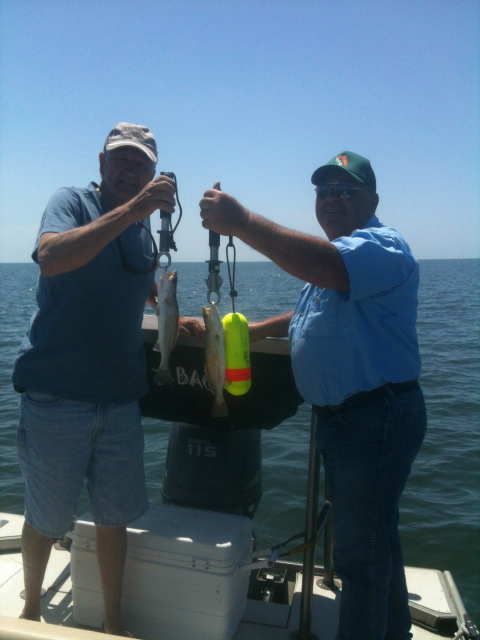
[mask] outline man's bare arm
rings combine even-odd
[[[42,275],[50,277],[76,269],[86,264],[96,256],[103,248],[124,231],[132,224],[149,216],[157,209],[161,208],[170,212],[174,211],[174,197],[175,189],[173,181],[164,175],[151,182],[136,196],[129,202],[116,208],[84,226],[75,228],[61,233],[44,233],[40,239],[38,251],[38,261]]]
[[[334,245],[326,240],[289,229],[260,216],[246,209],[232,197],[220,190],[217,182],[214,189],[206,191],[204,197],[200,202],[202,226],[223,235],[234,235],[251,247],[263,254],[287,272],[304,281],[327,288],[348,290],[350,286],[348,273],[340,253]]]
[[[284,314],[265,319],[265,320],[254,322],[249,322],[248,326],[249,330],[249,337],[250,343],[268,337],[284,337],[288,336],[288,329],[293,312],[291,311]]]

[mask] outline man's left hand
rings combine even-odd
[[[189,318],[180,316],[179,321],[179,335],[189,339],[193,341],[195,345],[200,346],[204,343],[205,333],[205,327],[203,323],[199,320],[195,318]]]

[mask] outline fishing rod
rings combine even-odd
[[[209,266],[209,274],[205,281],[208,289],[207,294],[207,299],[210,303],[215,302],[212,298],[212,294],[215,294],[216,298],[216,303],[220,303],[221,297],[220,289],[223,283],[223,281],[219,273],[220,265],[222,261],[218,259],[220,243],[220,234],[210,231],[209,232],[210,260],[206,261]]]
[[[175,187],[175,193],[179,209],[179,217],[175,227],[172,228],[172,223],[171,221],[172,213],[160,209],[161,228],[158,232],[160,236],[159,243],[159,250],[156,260],[158,267],[169,269],[168,268],[171,264],[170,248],[177,252],[177,248],[174,239],[174,234],[179,224],[182,217],[182,208],[179,200],[177,180],[175,174],[171,172],[161,172],[161,175],[164,175],[173,179]],[[161,262],[163,257],[167,259],[167,264],[162,264]]]
[[[227,314],[222,321],[224,333],[225,363],[226,367],[224,388],[231,394],[237,396],[244,395],[251,387],[250,351],[249,344],[248,322],[243,315],[235,312],[235,299],[238,295],[235,286],[236,249],[233,243],[233,236],[229,236],[229,242],[226,248],[226,257],[230,286],[230,295],[232,302],[232,313]],[[218,304],[221,299],[220,287],[224,284],[219,272],[221,262],[218,258],[220,243],[220,234],[209,230],[210,259],[206,261],[209,266],[209,274],[205,281],[207,285],[207,299],[212,304]],[[230,267],[229,249],[233,249],[233,270]],[[216,297],[216,302],[211,298],[214,293]]]

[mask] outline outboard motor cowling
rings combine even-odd
[[[194,508],[198,508],[253,517],[260,502],[262,494],[261,467],[261,430],[223,431],[182,423],[174,423],[170,435],[163,484],[162,496],[165,503]]]

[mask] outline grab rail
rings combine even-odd
[[[325,481],[325,504],[317,520],[319,491],[320,465],[320,455],[317,450],[316,443],[317,414],[312,410],[311,427],[309,451],[309,464],[307,486],[307,496],[305,534],[305,542],[315,539],[325,528],[324,543],[324,577],[322,583],[325,588],[336,589],[333,574],[333,520],[331,516],[329,487]],[[304,551],[302,589],[301,596],[299,630],[291,635],[297,640],[317,640],[317,637],[311,630],[315,561],[315,545],[308,545]]]

